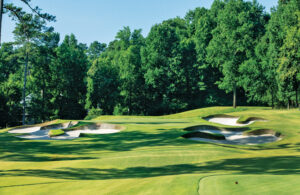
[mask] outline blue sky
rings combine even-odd
[[[51,24],[61,35],[61,40],[67,34],[73,33],[80,42],[88,44],[96,40],[100,42],[107,43],[113,40],[117,32],[125,26],[128,26],[132,29],[142,29],[145,37],[154,24],[159,23],[166,19],[173,18],[177,16],[184,17],[187,11],[199,7],[204,7],[209,8],[214,0],[32,0],[32,5],[37,5],[46,12],[55,15],[57,18],[57,22]],[[2,34],[4,43],[5,42],[14,40],[12,32],[14,28],[14,24],[6,15],[3,19],[3,30]],[[277,5],[277,0],[258,0],[259,3],[266,7],[266,11],[270,12],[270,8]],[[19,0],[3,0],[6,2],[12,2],[18,4]]]

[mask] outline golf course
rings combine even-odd
[[[122,1],[87,0],[83,1],[65,0],[0,0],[0,195],[300,195],[300,0],[160,0],[142,1],[138,0]]]
[[[42,127],[50,126],[54,128],[58,124],[75,124],[72,127],[60,130],[61,134],[78,129],[82,126],[97,124],[108,124],[107,128],[118,128],[113,133],[101,134],[92,134],[81,132],[76,139],[56,140],[39,140],[19,138],[27,134],[10,133],[10,131],[26,127],[14,127],[0,130],[0,194],[123,194],[190,194],[221,195],[246,194],[300,194],[300,113],[299,109],[283,110],[275,110],[268,107],[239,107],[235,109],[230,107],[209,107],[171,115],[157,116],[116,116],[104,115],[88,120],[75,121],[65,120],[58,120],[36,125]],[[265,130],[275,132],[279,139],[273,142],[260,144],[235,144],[215,143],[208,141],[198,141],[182,137],[197,127],[207,127],[219,129],[226,129],[242,131],[246,134],[261,132]],[[263,119],[255,121],[242,127],[225,125],[207,121],[207,117],[220,115],[240,118],[241,122],[256,118]]]

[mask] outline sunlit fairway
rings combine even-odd
[[[273,110],[269,108],[257,107],[241,107],[234,109],[227,107],[212,107],[171,115],[158,117],[130,116],[103,116],[93,119],[94,122],[113,123],[126,128],[119,133],[102,135],[88,135],[72,140],[47,140],[43,141],[22,139],[8,133],[8,129],[0,130],[0,194],[152,194],[249,194],[300,194],[300,110]],[[217,127],[226,127],[205,121],[201,118],[215,114],[225,114],[233,116],[263,117],[268,122],[256,122],[248,126],[247,131],[258,129],[269,129],[280,133],[284,136],[282,140],[272,143],[250,146],[215,144],[188,140],[180,137],[186,133],[183,129],[187,127],[199,125],[213,125]]]

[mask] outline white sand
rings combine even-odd
[[[26,127],[28,128],[18,129],[14,129],[7,132],[12,133],[21,133],[19,134],[24,133],[33,133],[40,130],[41,127]]]
[[[200,141],[202,141],[216,143],[230,144],[237,145],[253,145],[267,143],[274,142],[279,140],[281,139],[271,134],[258,135],[254,135],[246,136],[248,135],[243,135],[243,132],[239,131],[229,131],[209,130],[198,130],[199,132],[210,133],[217,133],[222,134],[225,136],[226,140],[216,140],[200,138],[189,138],[189,140]]]
[[[18,137],[26,139],[37,140],[61,140],[74,139],[80,137],[81,132],[82,133],[89,134],[111,134],[120,132],[120,130],[112,129],[103,129],[83,130],[66,131],[64,135],[63,135],[52,137],[49,136],[49,132],[52,130],[59,129],[62,127],[45,130],[41,130],[41,127],[29,127],[31,128],[17,129],[9,131],[9,133],[17,133],[28,134],[30,135],[26,135],[18,136]],[[105,125],[101,128],[109,127],[109,125],[105,126]]]
[[[66,134],[71,137],[80,137],[81,132],[82,133],[89,134],[111,134],[120,132],[119,130],[111,129],[96,129],[94,130],[81,130],[67,131]]]
[[[26,139],[37,140],[60,140],[73,139],[77,137],[72,137],[65,135],[63,135],[55,137],[51,137],[48,135],[50,131],[51,130],[41,130],[34,132],[29,134],[29,135],[18,136],[18,137]]]
[[[241,124],[237,123],[237,122],[239,118],[239,117],[232,118],[218,117],[212,117],[214,118],[210,118],[204,119],[210,122],[212,122],[225,125],[234,126],[246,126],[251,124],[255,122],[256,121],[250,121],[244,124]]]

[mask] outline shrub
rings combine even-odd
[[[119,104],[114,107],[113,115],[123,115],[128,114],[129,110],[128,107],[123,107]]]
[[[90,120],[97,117],[101,116],[103,112],[102,109],[97,108],[93,108],[89,110],[88,114],[85,118],[85,120]]]

